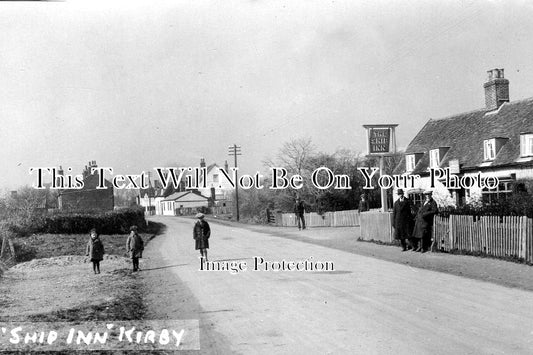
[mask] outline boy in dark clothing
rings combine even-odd
[[[141,237],[137,231],[137,226],[133,225],[130,229],[130,234],[127,240],[126,248],[132,260],[133,268],[133,272],[139,271],[139,258],[142,258],[142,252],[144,249],[144,245],[143,241]]]
[[[87,245],[86,252],[86,256],[88,256],[93,264],[93,270],[95,274],[100,274],[100,261],[103,260],[104,250],[104,246],[94,228],[90,232],[90,239]]]

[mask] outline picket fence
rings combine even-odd
[[[310,213],[304,213],[305,222],[307,227],[341,227],[360,226],[359,213],[357,210],[345,210],[347,211],[326,212],[323,214],[319,214],[314,212]],[[281,216],[281,226],[288,227],[293,227],[297,225],[296,215],[293,213],[283,213]]]
[[[378,241],[386,243],[393,243],[392,213],[386,212],[385,213],[378,211],[368,211],[360,214],[360,222],[359,237],[361,240],[372,241]]]
[[[434,247],[439,251],[459,251],[498,257],[509,257],[521,259],[533,263],[533,220],[524,216],[484,216],[450,215],[449,217],[435,216],[433,233]]]

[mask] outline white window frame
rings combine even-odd
[[[495,159],[496,155],[496,140],[494,139],[487,139],[489,140],[484,140],[484,160],[488,161],[493,160]]]
[[[520,152],[522,157],[533,156],[533,134],[529,133],[527,134],[521,134],[520,137]]]
[[[431,168],[438,168],[439,166],[440,160],[439,153],[439,149],[437,148],[438,149],[433,149],[429,151],[429,157],[430,161],[429,166]]]
[[[416,164],[416,158],[414,154],[408,154],[410,155],[406,155],[406,170],[407,172],[411,172],[414,171]]]

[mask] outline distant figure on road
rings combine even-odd
[[[413,248],[418,245],[414,251],[418,251],[423,252],[427,251],[430,246],[434,216],[438,213],[438,208],[436,203],[432,197],[432,191],[426,190],[424,193],[425,197],[425,201],[419,209],[416,216],[415,223],[413,241]]]
[[[369,211],[369,204],[366,198],[366,195],[362,194],[361,197],[361,199],[359,203],[359,208],[358,206],[359,213]]]
[[[90,259],[93,265],[93,270],[95,274],[100,274],[100,263],[103,259],[104,251],[104,247],[95,229],[94,228],[90,230],[90,239],[87,245],[86,254]]]
[[[126,248],[132,260],[133,268],[133,272],[139,271],[139,258],[142,258],[142,252],[144,249],[144,243],[141,237],[137,232],[138,228],[134,225],[130,227],[130,234],[127,239]]]
[[[193,230],[193,237],[195,241],[195,249],[200,251],[200,259],[207,262],[208,260],[207,254],[207,250],[209,247],[210,227],[208,223],[204,219],[204,213],[198,213],[195,217],[199,219],[195,224]]]
[[[406,251],[408,247],[407,244],[407,240],[410,240],[412,236],[413,224],[413,217],[411,211],[412,204],[410,200],[404,196],[404,192],[402,189],[398,189],[397,193],[399,198],[394,202],[393,208],[392,221],[394,229],[394,238],[401,241],[400,242],[403,251]]]
[[[300,229],[304,229],[306,228],[305,224],[305,220],[304,216],[305,210],[304,204],[299,197],[296,197],[295,201],[294,212],[296,216],[298,228]]]

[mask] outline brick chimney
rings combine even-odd
[[[200,163],[200,167],[206,167],[205,160],[204,158],[201,158]]]
[[[484,84],[486,108],[489,110],[495,110],[499,108],[504,102],[509,102],[509,81],[504,78],[504,69],[493,69],[488,71],[488,81]]]

